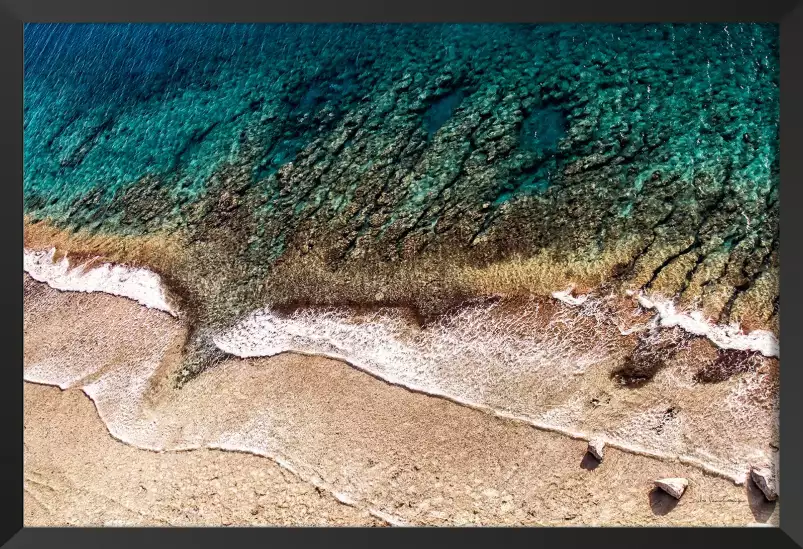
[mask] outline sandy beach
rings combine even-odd
[[[754,484],[739,485],[691,466],[608,448],[601,465],[585,454],[587,443],[389,384],[337,360],[286,353],[271,358],[229,359],[177,391],[168,384],[170,356],[183,336],[181,324],[163,312],[147,309],[128,299],[97,293],[60,292],[26,278],[25,362],[27,379],[34,365],[56,356],[49,366],[73,372],[68,378],[84,380],[67,390],[25,382],[25,525],[531,525],[777,525],[780,505],[767,502]],[[143,407],[157,425],[170,424],[169,435],[160,435],[164,447],[196,445],[196,450],[153,452],[114,438],[95,405],[80,387],[97,385],[99,362],[107,372],[133,358],[148,360],[147,350],[160,355],[163,366],[151,381]],[[687,477],[690,486],[679,501],[653,488],[655,478]],[[256,448],[263,456],[209,448],[216,445],[222,448]]]

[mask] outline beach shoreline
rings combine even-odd
[[[584,442],[508,420],[432,396],[407,391],[334,360],[286,353],[270,358],[228,359],[175,393],[164,389],[158,380],[152,385],[149,407],[155,415],[173,419],[204,407],[226,416],[230,426],[247,419],[254,425],[273,425],[275,459],[202,447],[184,452],[149,452],[115,440],[90,400],[76,387],[65,389],[25,383],[26,435],[26,524],[111,524],[128,521],[133,524],[288,524],[279,511],[300,505],[309,510],[305,524],[435,524],[522,525],[777,524],[779,505],[766,502],[750,481],[743,487],[690,466],[623,452],[611,446],[602,465],[589,465]],[[95,324],[97,342],[61,340],[63,366],[101,342],[121,352],[126,340],[115,342],[115,315],[128,321],[132,342],[146,337],[154,322],[176,325],[164,312],[149,310],[127,299],[98,293],[59,292],[45,286],[35,303],[58,310],[62,322],[86,325],[87,314],[105,314],[109,322]],[[273,501],[254,516],[247,481],[237,476],[243,459],[257,469],[284,470],[285,484],[304,485],[317,494],[328,494],[321,511],[302,497],[284,495],[289,488],[273,487]],[[131,488],[121,487],[113,504],[102,493],[114,484],[108,477],[125,474],[155,490],[150,503],[158,502],[156,519],[119,507],[138,500]],[[40,310],[28,320],[26,331],[26,364],[38,359],[60,335],[35,324],[48,317]],[[208,462],[221,482],[201,496],[175,491],[186,479],[187,463],[197,467]],[[652,491],[652,477],[683,475],[691,480],[691,490],[674,504]],[[219,448],[247,449],[249,433],[260,432],[245,428]],[[186,421],[173,430],[189,440],[204,425]],[[285,414],[270,410],[258,417],[242,415],[248,406],[286,408]],[[51,496],[57,503],[49,515],[35,497],[46,503]],[[53,485],[44,496],[36,482]],[[185,517],[175,509],[199,508]],[[297,471],[287,481],[288,467]]]

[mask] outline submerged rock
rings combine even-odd
[[[610,278],[625,286],[701,303],[718,320],[772,328],[776,323],[779,201],[777,28],[770,25],[656,25],[622,26],[534,25],[237,25],[169,25],[25,27],[24,213],[59,229],[107,236],[180,235],[189,249],[166,270],[184,289],[204,288],[193,299],[209,316],[236,317],[239,309],[274,304],[374,306],[378,300],[435,310],[484,294],[538,295],[572,282],[590,290]],[[649,381],[672,357],[649,340],[639,346],[614,377],[633,389]],[[583,296],[557,293],[569,305],[582,305]],[[435,270],[443,282],[431,292]],[[701,96],[714,103],[701,109]],[[385,298],[373,299],[381,286]]]
[[[663,479],[655,480],[655,485],[676,499],[680,499],[688,486],[688,480],[684,478],[667,478]]]

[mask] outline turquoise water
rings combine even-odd
[[[463,100],[465,94],[461,88],[435,101],[427,111],[424,117],[424,123],[428,133],[428,137],[432,138],[435,133],[451,118],[455,110]]]
[[[162,229],[195,231],[214,223],[228,224],[242,237],[244,261],[269,262],[298,244],[331,247],[340,259],[364,248],[391,259],[406,249],[467,249],[483,235],[491,235],[490,246],[528,254],[547,245],[576,249],[577,244],[638,234],[696,235],[704,254],[722,242],[747,242],[747,252],[758,265],[777,239],[778,137],[778,26],[753,24],[637,25],[373,25],[29,24],[25,26],[24,205],[27,215],[74,228],[140,234]]]

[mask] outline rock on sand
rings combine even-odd
[[[655,485],[676,499],[680,499],[688,485],[688,480],[684,478],[666,478],[664,479],[656,480]]]

